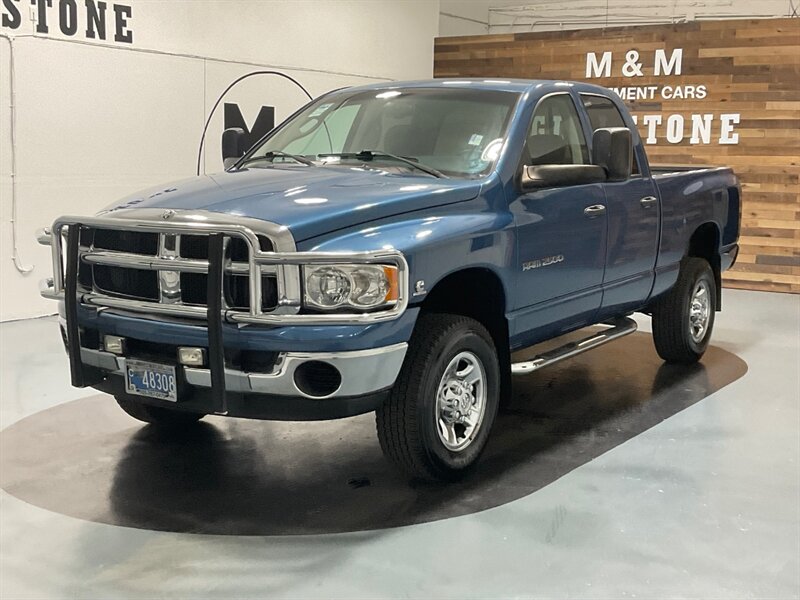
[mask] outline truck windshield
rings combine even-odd
[[[245,157],[250,167],[262,164],[252,160],[262,156],[271,156],[273,160],[262,162],[266,167],[277,160],[273,157],[293,155],[327,164],[333,163],[364,162],[365,151],[370,154],[369,166],[391,167],[419,172],[426,169],[416,169],[396,159],[400,157],[414,162],[434,173],[451,177],[476,177],[488,173],[494,164],[501,148],[512,111],[518,99],[517,93],[477,89],[406,88],[338,93],[321,98],[304,109]],[[284,157],[281,162],[292,160]]]

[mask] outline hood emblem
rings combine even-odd
[[[176,211],[169,209],[171,210],[166,210],[162,213],[161,218],[165,220],[171,219],[176,213],[174,212]]]

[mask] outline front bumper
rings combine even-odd
[[[179,385],[179,399],[177,403],[128,394],[125,386],[126,358],[98,350],[81,348],[81,361],[87,371],[96,377],[91,386],[118,397],[125,397],[137,402],[179,410],[252,418],[283,420],[317,420],[347,417],[375,410],[383,401],[397,376],[405,358],[407,344],[402,343],[386,347],[362,351],[322,353],[284,353],[279,356],[271,373],[251,373],[225,368],[224,410],[219,410],[216,394],[212,394],[211,374],[209,369],[197,368],[177,365]],[[298,384],[297,372],[300,367],[313,361],[326,363],[336,368],[341,375],[341,384],[332,393],[316,396],[304,392]]]
[[[107,334],[122,336],[127,340],[158,349],[157,355],[146,352],[127,352],[130,358],[174,365],[180,383],[179,401],[175,403],[128,395],[125,386],[126,358],[102,350],[101,346],[81,347],[80,355],[85,384],[118,397],[126,397],[133,401],[180,410],[273,420],[317,420],[347,417],[372,411],[379,406],[394,383],[402,366],[417,309],[409,310],[398,320],[366,326],[261,328],[232,328],[225,331],[226,349],[232,353],[245,352],[260,356],[276,356],[273,366],[261,372],[252,372],[230,363],[226,364],[222,396],[212,393],[210,368],[197,368],[179,365],[176,360],[177,346],[209,347],[207,331],[204,327],[145,319],[82,308],[78,320],[83,340],[100,340]],[[325,363],[336,368],[341,376],[341,385],[330,394],[313,396],[303,392],[295,379],[299,367],[313,361]],[[64,342],[70,352],[66,318],[62,315],[60,322]]]
[[[271,373],[250,373],[229,368],[225,368],[225,390],[238,393],[273,395],[290,397],[294,396],[319,401],[325,401],[332,398],[362,396],[390,388],[396,379],[404,360],[407,348],[406,342],[386,347],[352,352],[306,353],[289,352],[280,354]],[[341,383],[333,392],[322,395],[313,395],[305,392],[298,383],[298,369],[311,362],[332,365],[341,374]],[[107,352],[85,348],[81,348],[81,357],[83,364],[95,367],[109,374],[124,376],[126,372],[126,358]],[[186,383],[192,387],[211,388],[211,370],[204,368],[198,368],[179,365]]]

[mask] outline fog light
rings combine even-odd
[[[125,351],[125,338],[117,336],[109,335],[105,335],[103,339],[105,351],[118,355],[124,355]]]
[[[178,360],[181,364],[189,366],[202,366],[205,362],[205,351],[203,348],[191,347],[178,347]]]
[[[335,366],[321,361],[312,360],[299,365],[295,371],[294,376],[294,382],[298,389],[305,394],[312,397],[319,398],[331,395],[341,387],[342,379],[341,374]]]

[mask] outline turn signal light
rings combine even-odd
[[[398,268],[394,266],[388,266],[384,265],[383,270],[388,286],[387,292],[385,298],[385,302],[395,302],[399,300],[400,294],[399,277]]]

